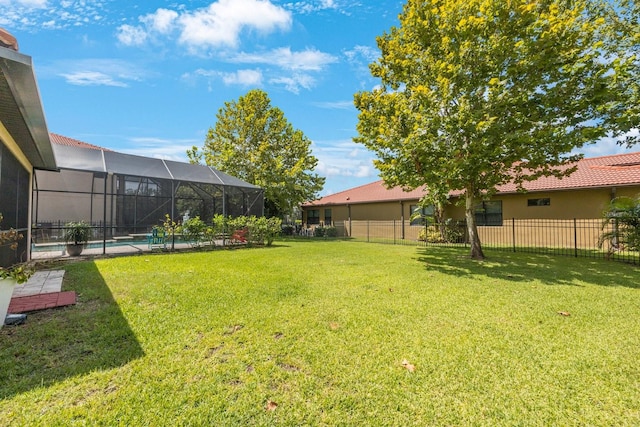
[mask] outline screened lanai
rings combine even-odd
[[[33,238],[35,243],[46,242],[59,239],[65,223],[80,220],[90,223],[93,227],[93,238],[97,240],[147,233],[156,225],[160,225],[167,214],[176,222],[185,218],[199,216],[204,222],[210,222],[215,214],[222,214],[226,216],[263,215],[263,189],[206,166],[126,154],[107,150],[52,144],[60,172],[36,170],[33,188],[33,223],[35,227]]]

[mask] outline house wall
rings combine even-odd
[[[558,228],[564,230],[572,227],[573,219],[599,219],[613,197],[637,197],[640,193],[640,183],[639,185],[614,188],[582,189],[561,191],[535,192],[512,194],[499,194],[490,200],[502,200],[502,216],[505,223],[513,218],[520,220],[534,219],[568,221],[568,223],[558,222]],[[313,209],[319,210],[321,224],[324,218],[324,209],[332,209],[332,222],[337,223],[350,220],[355,221],[389,221],[383,225],[384,231],[376,231],[364,222],[352,225],[349,233],[349,227],[345,226],[345,233],[357,236],[382,234],[389,235],[388,227],[397,228],[392,234],[409,238],[416,237],[420,227],[410,226],[411,206],[418,203],[418,199],[412,200],[346,205],[303,207],[303,223],[307,224],[308,210]],[[445,207],[445,217],[460,220],[464,219],[464,207],[453,202]],[[541,206],[529,206],[528,199],[549,199],[549,204]],[[482,227],[481,233],[487,234],[500,233],[500,227]],[[518,233],[522,235],[519,241],[530,241],[530,233],[525,226]],[[544,226],[549,229],[550,224]],[[589,237],[589,241],[594,239]]]
[[[341,222],[350,220],[372,220],[381,221],[399,219],[404,215],[407,220],[410,216],[408,203],[395,201],[391,202],[369,203],[362,204],[321,206],[317,207],[303,207],[303,224],[309,224],[308,213],[311,210],[319,210],[320,222],[323,225],[329,225],[324,223],[325,213],[326,209],[331,209],[331,214],[332,222]],[[416,201],[411,203],[418,203]]]

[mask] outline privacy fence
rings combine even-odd
[[[502,225],[477,226],[483,248],[516,252],[523,252],[571,256],[613,259],[640,265],[640,253],[614,241],[604,241],[601,247],[598,240],[605,233],[612,230],[615,223],[602,229],[602,219],[578,219],[564,220],[542,219],[510,219],[502,221]],[[468,239],[465,222],[448,223],[441,226],[433,224],[413,225],[408,221],[396,220],[394,221],[345,221],[334,224],[339,235],[362,241],[393,244],[462,247],[468,246]]]

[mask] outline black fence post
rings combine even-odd
[[[574,256],[577,257],[578,257],[578,251],[577,232],[577,220],[578,219],[574,218]]]
[[[367,220],[367,242],[371,241],[370,240],[370,220]]]
[[[393,223],[393,243],[395,246],[396,242],[396,221],[394,218]]]
[[[512,218],[512,235],[513,251],[515,254],[516,250],[516,241],[515,222],[515,218]]]

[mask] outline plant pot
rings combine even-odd
[[[0,280],[0,329],[4,324],[4,323],[14,289],[17,284],[16,280],[12,278],[5,278]]]
[[[66,247],[67,253],[71,256],[78,256],[82,253],[84,245],[82,244],[67,244]]]

